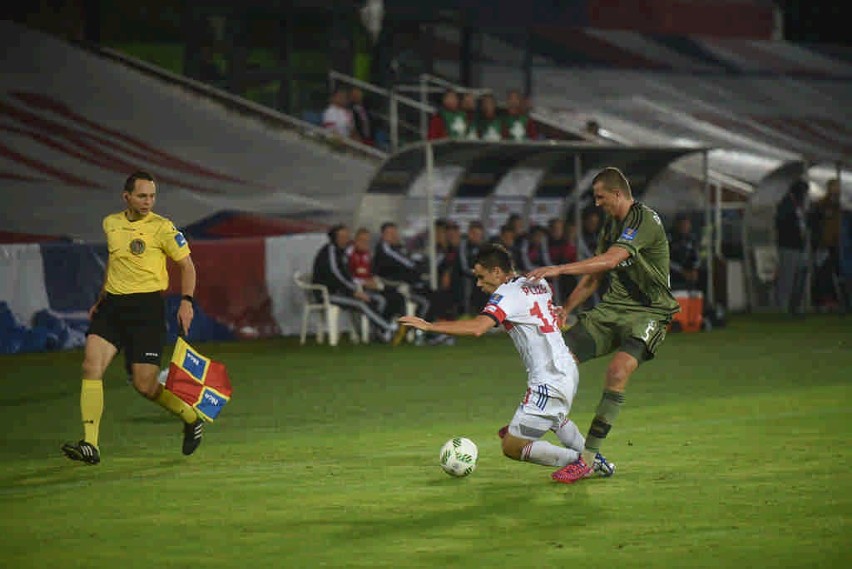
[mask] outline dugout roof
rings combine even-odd
[[[454,167],[462,171],[454,187],[448,193],[458,197],[485,197],[491,194],[505,175],[514,170],[523,169],[541,170],[543,174],[537,184],[525,190],[526,194],[518,197],[558,197],[570,195],[575,189],[576,161],[579,157],[581,175],[608,166],[616,166],[624,171],[637,195],[641,195],[650,181],[661,171],[678,159],[689,154],[706,150],[700,147],[633,146],[629,147],[569,142],[487,142],[442,140],[431,142],[435,168]],[[374,195],[401,196],[411,195],[416,181],[425,173],[427,162],[424,142],[409,145],[387,158],[370,181],[367,192]],[[438,195],[446,192],[436,191]]]

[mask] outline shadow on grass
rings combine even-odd
[[[0,476],[0,495],[31,494],[51,494],[59,489],[117,482],[123,483],[130,479],[152,479],[185,466],[187,459],[176,457],[150,461],[145,465],[133,466],[132,471],[128,471],[126,460],[116,461],[112,464],[89,465],[79,462],[72,461],[58,454],[55,460],[51,457],[49,466],[28,468],[24,471]]]
[[[46,402],[60,400],[74,395],[80,392],[66,391],[58,391],[54,392],[42,392],[10,398],[0,398],[0,408],[7,407],[18,407],[33,404],[41,405]]]
[[[386,539],[395,534],[402,539],[406,536],[446,531],[456,526],[503,527],[507,521],[530,519],[529,509],[539,510],[542,519],[553,521],[554,515],[548,507],[544,507],[538,502],[556,499],[565,499],[564,515],[556,514],[555,518],[566,530],[589,525],[589,520],[583,515],[569,516],[567,512],[586,512],[591,508],[589,496],[589,484],[595,481],[568,486],[545,480],[539,485],[531,486],[528,480],[506,480],[489,481],[472,486],[469,490],[475,497],[475,503],[459,508],[458,502],[448,495],[445,502],[431,502],[433,509],[423,513],[408,508],[393,515],[382,515],[370,520],[361,519],[349,522],[338,520],[313,522],[316,526],[326,527],[331,523],[339,528],[338,532],[343,539],[379,538]],[[426,483],[429,487],[441,487],[455,484],[459,481],[434,479]],[[472,542],[471,547],[480,547]]]

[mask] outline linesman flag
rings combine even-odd
[[[225,365],[201,354],[187,343],[182,337],[178,337],[170,364],[165,388],[194,408],[203,420],[210,422],[214,421],[230,398],[232,393],[232,388]]]

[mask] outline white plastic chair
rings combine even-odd
[[[324,342],[325,334],[328,334],[329,345],[334,346],[338,345],[340,334],[339,322],[342,310],[339,306],[332,304],[329,299],[328,287],[310,282],[301,272],[297,271],[294,275],[294,280],[297,286],[303,291],[305,302],[302,315],[302,323],[300,335],[300,344],[304,345],[306,341],[311,314],[318,313],[319,317],[316,321],[316,341],[320,344]],[[354,311],[346,311],[352,319],[352,327],[350,331],[350,338],[353,343],[369,342],[369,320],[363,313],[358,324]],[[320,301],[316,297],[317,291],[320,295]],[[360,338],[358,331],[360,323]]]

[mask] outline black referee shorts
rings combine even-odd
[[[107,294],[100,304],[92,319],[87,334],[94,334],[103,338],[124,352],[127,363],[146,363],[160,366],[162,352],[165,341],[166,330],[164,301],[160,292],[120,295]]]

